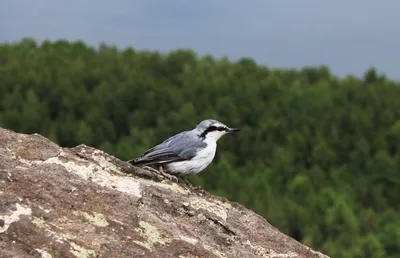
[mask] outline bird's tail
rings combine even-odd
[[[145,159],[144,161],[144,157],[140,156],[142,157],[137,157],[133,159],[127,161],[127,163],[129,163],[136,166],[143,165],[145,165],[147,163]]]

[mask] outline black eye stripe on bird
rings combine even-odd
[[[210,126],[204,130],[200,135],[201,138],[203,138],[209,133],[215,131],[228,131],[228,128],[223,126]]]
[[[141,156],[128,161],[128,163],[138,166],[146,166],[151,169],[157,168],[159,172],[170,179],[184,176],[198,173],[205,169],[212,161],[215,155],[216,149],[218,139],[225,133],[214,133],[218,131],[221,132],[232,133],[241,130],[237,128],[230,128],[218,121],[209,119],[201,122],[192,130],[179,133],[167,139],[163,142],[148,150]]]

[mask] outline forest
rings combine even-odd
[[[101,44],[95,48],[81,41],[36,41],[26,37],[15,43],[0,43],[0,127],[24,133],[38,133],[65,147],[72,147],[83,143],[98,148],[123,160],[129,160],[176,133],[194,128],[201,120],[211,118],[242,129],[238,134],[225,136],[219,140],[215,159],[205,171],[188,179],[195,185],[199,185],[208,191],[237,202],[255,211],[280,230],[301,242],[332,257],[339,258],[400,258],[400,82],[392,80],[370,67],[362,77],[351,76],[337,77],[325,66],[296,69],[277,69],[261,65],[248,57],[233,61],[227,58],[215,58],[210,55],[199,55],[187,48],[165,53],[154,51],[139,51],[132,48],[119,49],[112,45]]]

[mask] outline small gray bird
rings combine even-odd
[[[216,153],[217,143],[218,139],[225,134],[239,131],[241,129],[235,128],[229,128],[224,124],[215,120],[209,119],[201,122],[192,130],[179,133],[167,139],[160,144],[148,150],[141,156],[128,161],[127,162],[136,166],[145,166],[153,169],[156,168],[163,175],[171,180],[173,178],[177,179],[176,176],[181,177],[198,173],[205,169],[212,161]]]

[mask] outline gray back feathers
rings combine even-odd
[[[185,131],[175,135],[167,139],[160,144],[152,148],[145,152],[142,156],[129,161],[128,162],[135,165],[143,164],[148,165],[170,163],[168,162],[178,161],[189,160],[193,158],[196,154],[198,150],[207,146],[208,145],[198,137],[196,132],[194,130],[190,131]]]
[[[179,156],[185,159],[190,159],[196,155],[197,150],[203,148],[208,145],[200,139],[197,135],[195,131],[191,131],[185,131],[175,135],[169,138],[162,143],[156,146],[149,150],[150,152],[163,149],[167,149]]]

